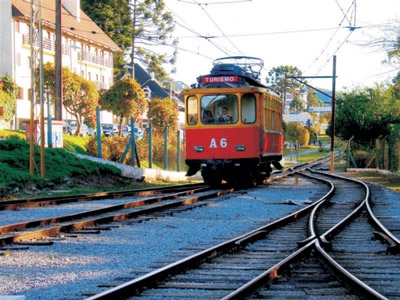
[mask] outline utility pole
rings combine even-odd
[[[34,157],[34,145],[35,141],[34,134],[34,128],[35,124],[34,119],[35,95],[35,61],[36,63],[35,54],[34,43],[36,39],[35,28],[34,30],[35,20],[35,13],[34,0],[31,0],[30,24],[30,28],[29,35],[30,39],[31,55],[30,59],[31,77],[31,99],[30,122],[29,135],[30,149],[29,164],[30,174],[34,176],[34,164],[35,166]]]
[[[45,141],[44,118],[44,110],[43,87],[43,42],[42,19],[42,11],[41,0],[38,0],[39,12],[39,50],[40,55],[39,68],[40,90],[39,94],[40,104],[40,142],[41,140],[40,149],[41,149],[40,154],[41,162],[41,178],[45,178]]]
[[[132,40],[131,59],[132,65],[131,74],[131,78],[134,79],[135,79],[135,70],[134,61],[135,53],[134,55],[135,47],[135,36],[136,18],[136,12],[137,0],[134,0],[133,11],[133,21]]]
[[[335,127],[335,100],[336,80],[336,55],[334,55],[333,58],[333,66],[332,85],[332,112],[331,120],[332,132],[331,140],[330,165],[330,172],[334,173],[334,147]]]
[[[55,86],[56,84],[55,91],[55,120],[62,121],[62,39],[61,24],[62,19],[61,16],[62,0],[56,0],[56,38],[55,61],[55,70],[56,74],[55,75],[56,81]]]
[[[332,128],[331,145],[330,156],[330,172],[334,172],[334,147],[335,125],[335,101],[336,79],[336,55],[334,55],[333,58],[333,72],[332,76],[289,76],[285,78],[290,78],[295,80],[307,86],[312,88],[317,91],[330,98],[331,98],[332,108],[332,114],[331,118]],[[312,86],[305,82],[300,80],[301,79],[305,79],[308,78],[320,78],[318,79],[327,78],[332,78],[332,95],[328,95],[328,94]]]

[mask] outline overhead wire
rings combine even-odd
[[[306,69],[307,70],[311,68],[314,64],[318,62],[321,57],[325,52],[326,51],[333,40],[336,34],[338,33],[339,29],[348,29],[341,26],[345,20],[351,21],[347,19],[347,15],[351,7],[355,2],[356,1],[353,1],[351,6],[348,9],[346,13],[344,13],[343,9],[342,9],[337,0],[335,0],[340,9],[344,15],[342,19],[339,23],[339,26],[332,35],[325,46],[321,52],[316,58]],[[317,72],[318,75],[319,73],[323,67]],[[323,65],[325,66],[329,61],[329,60]],[[335,54],[337,52],[336,50]]]
[[[224,1],[205,2],[197,3],[192,2],[194,1],[178,0],[178,2],[186,3],[189,4],[204,5],[208,6],[209,5],[228,4],[233,4],[243,2],[250,2],[254,0],[244,0],[228,1],[222,0]]]
[[[222,47],[213,41],[212,42],[212,37],[198,33],[195,29],[189,27],[193,27],[186,22],[186,21],[170,8],[166,5],[166,8],[183,22],[188,25],[184,25],[176,21],[175,22],[177,25],[194,34],[196,39],[197,38],[201,38],[205,40],[215,47],[217,49],[223,53],[229,56],[229,53]],[[194,51],[185,49],[186,52],[199,53]],[[202,55],[201,56],[209,58],[205,55],[200,54]]]
[[[243,55],[242,51],[227,37],[220,27],[211,16],[205,9],[201,4],[200,6],[201,8],[206,15],[210,20],[216,27],[220,32],[227,40],[239,53]],[[197,0],[193,0],[196,2],[194,3],[198,3],[198,1]],[[228,55],[228,51],[225,51],[227,55]]]
[[[353,16],[349,19],[347,16],[353,6],[354,8],[352,14],[353,15],[355,15],[356,5],[356,0],[353,0],[346,12],[345,13],[343,9],[340,5],[337,0],[335,0],[336,3],[343,14],[343,17],[339,24],[339,27],[349,29],[350,31],[348,35],[345,38],[329,57],[323,65],[317,70],[319,71],[315,72],[313,76],[318,76],[320,73],[333,58],[338,52],[342,46],[346,43],[355,29],[362,28],[360,27],[356,28],[355,20],[355,16],[354,19],[354,24],[352,24],[352,22]],[[313,62],[307,69],[309,69],[320,60],[321,57],[325,52],[328,48],[330,44],[333,40],[338,31],[339,30],[336,30],[329,40],[328,42],[321,52]],[[347,27],[342,27],[342,25],[345,20],[349,21],[349,26]],[[309,81],[313,81],[312,79]]]

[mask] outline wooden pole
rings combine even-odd
[[[331,117],[332,127],[331,145],[330,162],[330,172],[334,173],[334,145],[335,139],[334,141],[335,133],[335,99],[336,79],[336,57],[334,54],[333,59],[333,68],[332,87],[332,119]]]

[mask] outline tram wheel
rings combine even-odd
[[[217,187],[221,185],[222,181],[220,174],[211,172],[206,170],[202,170],[201,174],[205,183],[213,187]]]

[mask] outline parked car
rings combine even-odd
[[[104,134],[106,136],[112,136],[118,133],[118,126],[114,124],[102,124],[103,135]]]
[[[88,130],[88,135],[91,136],[96,136],[97,134],[97,128],[95,128],[89,127]],[[103,133],[103,129],[101,125],[100,127],[100,135],[104,134]]]
[[[88,136],[89,134],[89,129],[87,125],[85,124],[81,124],[80,132],[79,135],[84,136]]]
[[[77,121],[75,120],[67,120],[66,123],[66,133],[69,135],[75,134],[77,129]]]
[[[143,130],[139,127],[134,127],[135,138],[138,139],[142,139],[143,137]],[[131,135],[131,127],[129,126],[124,126],[122,127],[121,136],[126,136]]]
[[[124,126],[122,127],[121,136],[125,137],[130,135],[131,133],[131,127],[129,126]]]
[[[135,138],[140,140],[141,139],[143,138],[143,130],[139,127],[134,127],[134,130]]]

